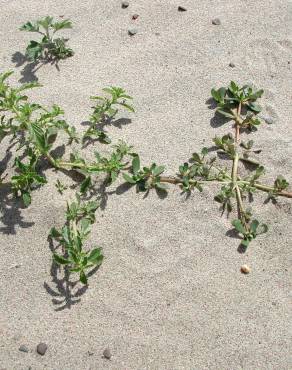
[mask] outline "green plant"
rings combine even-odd
[[[123,177],[128,183],[132,185],[136,185],[137,191],[146,191],[152,188],[155,188],[159,190],[163,190],[163,191],[167,189],[166,185],[161,183],[160,179],[160,175],[164,172],[165,166],[158,166],[154,163],[149,167],[143,167],[141,170],[140,164],[140,160],[139,155],[135,154],[132,161],[132,174],[123,173]]]
[[[36,41],[32,40],[29,44],[26,49],[26,55],[28,59],[35,62],[38,60],[57,60],[64,59],[73,55],[73,50],[67,47],[66,44],[68,40],[62,37],[55,37],[55,34],[61,30],[68,29],[72,29],[72,24],[70,20],[55,21],[53,17],[47,16],[47,17],[40,19],[35,22],[28,22],[21,26],[20,29],[21,31],[25,31],[37,33],[42,36],[41,41]]]
[[[62,195],[67,188],[68,190],[68,186],[65,186],[63,183],[62,184],[58,178],[55,184],[56,187],[59,193]]]
[[[114,145],[112,151],[106,157],[95,151],[95,161],[87,162],[79,151],[71,152],[69,161],[55,155],[54,149],[58,136],[62,141],[64,133],[69,137],[68,143],[69,147],[73,142],[79,143],[80,139],[74,127],[68,125],[62,116],[64,112],[59,106],[55,105],[50,109],[29,101],[28,96],[24,94],[24,91],[41,86],[36,83],[24,84],[17,88],[11,87],[6,81],[13,72],[7,72],[0,75],[0,142],[9,136],[13,146],[18,143],[17,151],[21,151],[21,156],[16,157],[15,162],[16,174],[11,177],[11,181],[5,182],[1,178],[0,185],[9,185],[15,196],[21,197],[26,207],[32,202],[31,194],[34,189],[46,183],[45,177],[38,172],[42,163],[46,162],[56,170],[69,171],[77,171],[83,178],[80,187],[80,193],[85,194],[93,185],[93,177],[105,173],[107,185],[113,183],[121,171],[126,169],[133,154],[132,147],[121,141]],[[66,225],[59,231],[54,227],[49,235],[63,247],[64,255],[54,253],[54,258],[57,263],[67,266],[73,272],[79,272],[80,280],[85,284],[87,283],[86,270],[100,264],[103,257],[100,248],[95,248],[90,252],[85,252],[83,246],[86,238],[90,231],[90,226],[95,220],[94,213],[97,207],[97,202],[88,202],[82,203],[79,194],[76,201],[68,204],[66,215]],[[114,116],[117,112],[117,108],[113,113],[112,106],[118,105],[123,106],[132,111],[124,100],[128,98],[123,89],[112,88],[112,98],[104,112],[104,117],[108,115]],[[62,194],[66,188],[58,178],[55,187]]]
[[[222,207],[222,211],[232,212],[234,207],[234,200],[236,200],[238,213],[238,218],[231,223],[242,238],[241,244],[246,248],[253,239],[267,231],[268,227],[252,217],[252,209],[244,207],[244,200],[247,196],[260,190],[266,192],[273,198],[280,196],[292,198],[292,193],[287,191],[288,181],[282,176],[278,176],[272,187],[259,182],[259,178],[264,174],[264,168],[255,158],[250,158],[250,153],[259,154],[262,150],[252,150],[253,141],[241,142],[240,134],[245,131],[254,131],[262,124],[257,115],[261,109],[256,100],[263,95],[263,90],[255,91],[249,86],[240,87],[232,81],[228,87],[222,87],[218,89],[212,89],[211,94],[217,105],[216,112],[221,115],[229,121],[233,120],[235,131],[234,137],[231,133],[213,139],[218,156],[209,157],[209,150],[204,147],[200,153],[194,153],[191,159],[180,166],[177,176],[172,177],[160,176],[165,167],[160,166],[156,176],[149,172],[149,168],[145,171],[140,171],[139,157],[134,157],[130,171],[122,175],[129,184],[136,184],[144,190],[165,183],[176,184],[180,186],[184,193],[189,193],[195,189],[202,191],[205,185],[212,184],[221,186],[221,190],[213,197]],[[245,162],[255,167],[248,176],[243,177],[238,174],[239,161]],[[232,161],[231,169],[222,166],[217,162],[223,155]],[[152,169],[157,167],[153,165]]]
[[[27,164],[23,162],[17,157],[15,160],[15,166],[20,174],[12,176],[11,183],[13,191],[16,196],[21,196],[25,206],[27,207],[31,202],[31,191],[36,188],[46,183],[46,179],[42,176],[37,173],[35,168],[37,163],[38,159],[35,153],[29,147],[27,155],[29,160]]]
[[[61,135],[62,131],[69,137],[68,144],[70,145],[74,140],[77,144],[80,140],[75,128],[71,126],[64,120],[62,116],[64,112],[59,106],[54,105],[50,110],[36,103],[30,103],[28,97],[22,93],[26,90],[41,86],[36,83],[24,84],[18,88],[13,88],[6,81],[13,72],[7,72],[0,75],[0,143],[6,136],[11,136],[13,141],[19,144],[17,147],[23,151],[23,158],[28,157],[28,165],[18,159],[14,162],[20,173],[12,178],[12,184],[15,195],[23,196],[22,197],[26,206],[32,201],[30,194],[32,189],[45,183],[45,179],[37,174],[36,169],[39,162],[46,159],[53,167],[67,171],[72,169],[77,171],[82,174],[85,178],[81,185],[81,192],[84,193],[91,185],[91,179],[93,175],[106,174],[108,183],[113,183],[116,179],[120,171],[126,167],[128,163],[127,156],[133,156],[132,147],[121,141],[117,144],[113,146],[114,149],[111,154],[107,157],[95,152],[95,161],[88,163],[79,152],[71,152],[69,162],[52,154],[57,137]],[[123,106],[124,102],[119,100],[121,96],[126,97],[124,90],[115,88],[119,97],[117,101],[114,98],[110,101]],[[57,182],[58,191],[62,192],[65,189]]]
[[[61,246],[63,250],[63,255],[56,253],[53,254],[54,260],[57,264],[67,266],[70,270],[70,272],[78,272],[80,280],[83,284],[87,284],[88,281],[86,273],[87,270],[98,266],[102,263],[103,259],[102,249],[99,246],[89,251],[84,251],[84,243],[90,233],[91,226],[95,221],[95,212],[98,207],[98,202],[92,201],[82,203],[79,195],[76,193],[76,201],[67,204],[66,223],[61,230],[54,228],[51,229],[49,236],[51,239],[57,241],[59,246]]]
[[[93,112],[90,117],[90,126],[86,131],[83,136],[83,143],[91,139],[96,139],[104,143],[110,144],[111,140],[107,134],[102,130],[102,126],[106,125],[112,119],[113,119],[118,112],[118,107],[121,106],[131,112],[134,112],[134,108],[129,102],[133,98],[126,94],[125,90],[119,87],[115,87],[111,86],[102,90],[107,93],[108,93],[110,97],[94,96],[91,97],[92,100],[97,101],[96,105],[91,108],[93,108]]]
[[[263,184],[260,180],[265,168],[252,156],[260,154],[261,150],[253,148],[253,140],[241,141],[241,133],[253,131],[262,125],[256,114],[261,110],[256,101],[263,95],[263,90],[255,91],[247,85],[241,88],[232,81],[227,88],[213,89],[212,95],[217,104],[217,113],[232,121],[234,125],[235,133],[213,138],[217,155],[210,155],[210,150],[205,147],[198,153],[193,153],[192,158],[179,166],[176,176],[164,176],[165,166],[153,164],[147,167],[141,167],[140,158],[133,148],[122,141],[118,142],[106,156],[96,151],[93,160],[87,161],[80,150],[71,151],[67,160],[57,156],[54,150],[57,137],[62,140],[64,134],[69,138],[68,144],[84,142],[90,137],[101,138],[99,132],[106,123],[117,114],[119,105],[134,112],[128,101],[132,99],[122,89],[112,87],[105,90],[111,97],[94,97],[98,100],[90,119],[90,128],[82,135],[80,140],[75,128],[69,125],[63,118],[63,110],[55,104],[50,110],[38,104],[30,102],[24,92],[29,89],[41,86],[35,83],[25,84],[17,88],[12,87],[6,82],[11,72],[0,74],[0,142],[9,135],[13,145],[18,142],[18,149],[22,154],[15,159],[16,174],[7,183],[1,178],[0,185],[9,185],[16,196],[21,196],[26,207],[30,204],[32,191],[46,182],[45,177],[37,171],[44,160],[57,171],[77,171],[82,177],[79,192],[86,195],[95,191],[95,178],[103,175],[106,185],[113,184],[121,173],[127,183],[136,187],[138,191],[148,192],[151,188],[167,192],[166,184],[178,185],[186,195],[195,190],[202,191],[206,185],[220,186],[220,190],[214,197],[215,201],[221,204],[222,211],[233,212],[235,200],[238,214],[231,224],[242,239],[241,244],[246,248],[253,239],[267,231],[267,226],[253,217],[251,209],[243,204],[249,195],[262,191],[268,193],[269,198],[284,197],[292,198],[292,193],[287,190],[289,183],[282,175],[278,176],[272,185]],[[54,260],[74,272],[78,272],[81,282],[87,283],[86,271],[101,263],[103,256],[99,247],[87,252],[83,247],[95,218],[96,202],[81,202],[80,195],[76,194],[76,201],[67,204],[66,223],[62,230],[52,229],[50,235],[62,247],[63,254],[54,253]],[[240,162],[248,163],[254,169],[244,176],[239,174]],[[219,159],[223,156],[231,161],[232,166],[223,166]],[[65,190],[65,186],[57,179],[56,188],[61,193]],[[101,140],[108,143],[110,140]]]

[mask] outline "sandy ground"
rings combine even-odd
[[[61,273],[52,266],[51,253],[46,237],[50,228],[64,222],[65,200],[74,194],[68,191],[64,197],[57,193],[54,183],[58,177],[66,184],[73,182],[64,175],[47,170],[48,185],[35,192],[32,205],[27,209],[21,209],[20,203],[8,201],[1,216],[0,327],[0,369],[52,370],[143,369],[287,370],[292,368],[291,353],[291,270],[292,202],[282,198],[277,207],[271,204],[263,205],[264,196],[258,196],[253,205],[257,216],[270,225],[269,233],[255,241],[246,254],[237,253],[238,240],[225,235],[231,222],[220,216],[212,189],[206,189],[202,194],[196,193],[186,202],[178,189],[171,189],[167,198],[160,200],[153,191],[146,200],[132,190],[119,194],[113,187],[106,191],[111,194],[97,213],[97,220],[89,243],[103,246],[106,259],[97,273],[91,277],[88,290],[80,285],[68,286]],[[89,96],[100,92],[101,87],[112,85],[124,87],[135,99],[136,114],[121,114],[123,125],[109,127],[109,133],[116,140],[121,138],[135,146],[146,164],[152,161],[166,165],[168,174],[175,173],[178,166],[204,145],[210,146],[212,137],[228,132],[227,126],[216,127],[210,123],[214,113],[206,104],[211,88],[228,84],[231,79],[243,83],[249,82],[266,90],[262,101],[263,115],[273,121],[253,137],[262,149],[261,158],[267,169],[266,180],[271,182],[280,172],[292,183],[291,159],[292,155],[291,126],[292,2],[284,0],[181,0],[131,0],[128,9],[122,9],[119,0],[56,1],[18,0],[2,0],[0,20],[0,70],[14,69],[13,82],[38,79],[44,86],[32,92],[32,98],[48,106],[58,102],[65,110],[67,120],[81,130],[80,123],[87,120],[90,112]],[[60,72],[48,64],[34,74],[25,64],[15,63],[32,35],[17,30],[22,23],[45,15],[64,16],[74,21],[74,29],[68,32],[75,56],[60,63]],[[40,341],[49,345],[45,356],[37,355],[35,348]],[[253,269],[249,276],[242,275],[239,270],[244,262]],[[101,356],[106,347],[110,348],[113,357],[108,361]],[[7,141],[1,144],[1,157],[5,156]],[[211,25],[212,18],[220,18],[221,26]],[[131,38],[127,30],[134,27],[139,31]],[[28,346],[29,353],[18,351],[21,344]],[[178,12],[177,5],[185,5],[187,12]],[[135,21],[130,18],[135,12],[141,16]],[[228,67],[232,61],[236,68]]]

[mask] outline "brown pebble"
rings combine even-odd
[[[109,348],[106,348],[103,352],[103,357],[109,360],[112,356],[112,355]]]
[[[185,12],[183,11],[187,11],[187,9],[186,8],[182,6],[178,6],[178,11]]]
[[[241,272],[244,274],[249,274],[251,270],[249,266],[247,265],[242,265],[241,268]]]
[[[44,343],[39,343],[37,346],[37,353],[43,356],[46,353],[47,349],[47,345]]]
[[[140,16],[138,14],[134,14],[132,17],[133,20],[135,20]]]
[[[212,20],[212,24],[215,25],[221,25],[221,22],[219,18],[216,18]]]

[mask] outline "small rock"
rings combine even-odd
[[[37,346],[37,353],[43,356],[46,353],[47,349],[47,345],[44,343],[39,343]]]
[[[235,66],[236,65],[232,62],[230,62],[229,65],[229,67],[234,68]]]
[[[244,274],[249,274],[251,270],[249,266],[247,265],[242,265],[241,268],[241,272]]]
[[[178,6],[178,11],[185,12],[183,11],[187,11],[187,9],[186,8],[182,6]]]
[[[20,345],[19,350],[19,351],[27,353],[29,352],[28,348],[24,345]]]
[[[111,352],[109,348],[106,348],[103,352],[103,357],[109,360],[112,356]]]
[[[269,117],[265,117],[263,118],[266,123],[270,125],[270,124],[274,124],[275,122],[273,118]]]
[[[133,27],[133,29],[129,29],[128,32],[129,35],[132,36],[133,36],[138,32],[136,28],[135,30]]]
[[[125,1],[123,1],[121,5],[123,9],[125,9],[129,7],[129,2]]]
[[[138,14],[134,14],[132,17],[133,20],[135,20],[140,16]]]
[[[221,22],[219,18],[216,18],[212,20],[212,24],[215,25],[221,25]]]

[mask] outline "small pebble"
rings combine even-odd
[[[178,11],[185,12],[183,11],[187,11],[187,9],[186,8],[182,6],[178,6]]]
[[[234,68],[235,66],[236,65],[232,62],[230,62],[229,65],[229,67]]]
[[[109,348],[106,348],[103,352],[103,357],[109,360],[112,356],[112,355]]]
[[[135,20],[140,16],[138,14],[134,14],[132,17],[133,20]]]
[[[270,117],[265,117],[263,118],[266,123],[270,125],[271,124],[275,123],[274,119]]]
[[[219,18],[216,18],[212,20],[212,24],[215,25],[221,25],[221,22]]]
[[[132,36],[133,36],[138,32],[137,29],[129,29],[128,32],[129,35]]]
[[[242,265],[241,268],[241,272],[244,274],[249,274],[251,270],[249,266],[245,265]]]
[[[46,353],[47,349],[47,345],[44,343],[39,343],[37,346],[37,353],[43,356]]]
[[[123,1],[121,5],[123,9],[125,9],[129,7],[129,2],[125,1]]]
[[[20,345],[19,350],[19,351],[27,353],[28,352],[29,352],[28,348],[24,345]]]

